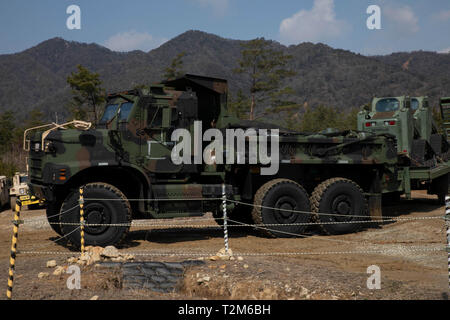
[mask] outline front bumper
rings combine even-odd
[[[54,200],[54,196],[51,187],[42,185],[32,184],[33,191],[35,196],[40,199],[47,199],[45,200],[51,202]]]

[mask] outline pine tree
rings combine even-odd
[[[286,55],[280,50],[273,49],[272,42],[268,41],[263,38],[258,38],[242,44],[241,58],[239,61],[239,67],[234,70],[235,73],[248,75],[249,83],[249,94],[250,98],[249,115],[249,120],[254,120],[265,115],[282,112],[299,107],[294,103],[285,99],[292,93],[292,89],[288,87],[282,87],[282,81],[287,78],[294,76],[296,73],[290,70],[286,69],[288,63],[292,56]],[[256,107],[260,104],[268,106],[260,115],[256,116]]]
[[[186,54],[184,51],[180,53],[179,53],[172,61],[170,65],[165,69],[164,78],[169,80],[170,79],[174,79],[179,77],[183,75],[184,73],[182,69],[183,67],[183,58]]]
[[[74,117],[80,119],[90,118],[87,114],[92,112],[94,123],[97,123],[98,113],[98,106],[105,101],[105,90],[101,88],[101,82],[99,74],[90,72],[88,69],[78,64],[77,68],[78,72],[76,73],[72,72],[70,76],[67,79],[67,83],[71,86],[73,96],[71,103],[71,111]]]
[[[250,99],[246,96],[243,93],[242,89],[239,89],[237,93],[236,97],[237,98],[233,99],[230,94],[228,101],[229,111],[241,119],[248,119],[249,115],[250,103]]]

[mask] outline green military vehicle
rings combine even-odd
[[[441,118],[443,122],[442,128],[443,126],[444,136],[445,136],[447,140],[449,140],[450,132],[450,97],[442,97],[440,100],[440,104]]]
[[[414,179],[414,175],[421,175],[423,170],[434,171],[446,166],[449,159],[450,149],[444,135],[440,134],[432,116],[432,110],[428,102],[428,97],[415,97],[401,96],[399,97],[375,97],[369,106],[364,107],[358,115],[358,130],[380,134],[388,134],[394,136],[397,142],[397,150],[399,163],[404,167],[404,174],[409,175],[413,183],[419,183],[419,180]],[[428,191],[434,194],[438,194],[440,202],[443,203],[446,195],[445,182],[449,175],[445,174],[431,182]],[[385,194],[397,197],[404,192],[409,199],[411,188],[402,186],[399,190],[386,190]],[[437,192],[436,188],[442,190]]]
[[[24,138],[26,148],[29,152],[29,177],[36,194],[47,200],[47,216],[54,230],[69,239],[76,245],[80,243],[80,233],[75,231],[79,222],[78,200],[80,187],[84,189],[85,244],[105,246],[118,243],[125,237],[132,219],[171,218],[202,215],[210,211],[221,224],[222,208],[220,199],[224,190],[228,200],[228,218],[243,223],[268,225],[264,231],[266,235],[284,237],[302,234],[307,226],[303,224],[314,218],[327,234],[354,232],[366,225],[363,220],[381,218],[381,194],[398,191],[410,194],[411,189],[426,189],[440,197],[447,193],[449,163],[441,162],[432,167],[412,167],[399,150],[396,136],[382,132],[353,131],[307,134],[286,130],[263,123],[236,119],[227,109],[227,80],[191,75],[185,76],[141,89],[125,91],[108,95],[103,116],[95,128],[88,124],[75,121],[67,124],[27,131]],[[226,140],[225,148],[216,147]]]

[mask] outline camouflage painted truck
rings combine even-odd
[[[441,171],[447,164],[450,158],[450,146],[444,134],[439,133],[439,129],[433,119],[432,114],[432,109],[429,105],[428,97],[415,97],[401,96],[399,97],[375,97],[369,106],[365,107],[358,115],[358,130],[379,134],[388,134],[395,137],[399,164],[403,164],[405,174],[410,176],[412,183],[422,183],[424,181],[415,179],[416,175],[421,175],[424,170],[430,173],[429,178],[433,181],[429,185],[428,192],[437,195],[441,204],[443,204],[448,187],[448,174],[441,175]],[[386,193],[390,198],[398,199],[404,192],[409,199],[411,187],[399,186],[399,190]]]
[[[381,194],[397,191],[409,193],[411,189],[426,189],[439,195],[444,192],[436,186],[438,181],[450,171],[449,163],[440,163],[433,167],[412,168],[407,154],[399,154],[395,135],[383,133],[346,131],[320,134],[307,134],[281,129],[276,133],[273,126],[252,121],[239,120],[227,111],[227,97],[228,89],[226,80],[191,75],[141,89],[125,91],[108,95],[103,116],[95,128],[89,124],[77,121],[62,125],[26,131],[24,141],[29,153],[29,178],[36,193],[47,200],[47,217],[56,233],[67,236],[75,245],[80,244],[80,232],[73,232],[79,220],[78,200],[80,186],[84,191],[84,206],[86,243],[103,246],[120,243],[127,233],[132,219],[151,219],[199,216],[211,211],[218,223],[222,223],[221,197],[224,188],[228,201],[228,218],[241,223],[269,225],[263,232],[269,236],[288,237],[304,233],[306,226],[301,224],[313,220],[321,223],[322,229],[329,234],[353,232],[367,225],[361,221],[381,218]],[[263,174],[273,165],[259,159],[251,161],[253,154],[246,147],[243,153],[236,152],[231,141],[238,146],[238,132],[248,146],[254,138],[277,144],[279,149],[275,174]],[[179,154],[194,161],[180,163],[171,156],[179,142],[171,139],[177,129],[183,129],[194,138],[185,144],[194,146],[194,153]],[[209,129],[218,129],[226,135],[230,130],[237,134],[228,136],[227,147],[221,152],[234,161],[221,164],[219,151],[209,148],[212,138],[204,139]],[[196,162],[195,158],[204,155],[204,161]]]

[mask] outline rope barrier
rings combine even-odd
[[[52,240],[50,238],[50,243],[43,244],[38,246],[34,246],[30,249],[28,250],[34,250],[46,247],[48,247],[54,244],[57,244],[57,242],[67,238],[70,235],[75,232],[79,231],[80,227],[79,225],[78,227],[66,234],[57,238],[58,239]],[[21,250],[17,253],[20,254],[24,252]]]
[[[53,218],[59,216],[61,216],[75,209],[79,208],[79,205],[77,205],[69,209],[54,215],[48,216],[47,219]]]
[[[287,212],[304,214],[319,215],[329,216],[344,217],[348,218],[352,217],[359,218],[368,218],[368,215],[351,215],[331,213],[316,212],[296,210],[279,208],[272,207],[254,204],[255,203],[249,203],[236,200],[228,199],[227,197],[226,201],[231,203],[244,205],[248,206],[257,207],[264,209],[274,210]],[[219,198],[176,198],[172,199],[168,198],[157,199],[126,199],[129,201],[223,201],[223,197]],[[85,201],[124,201],[121,199],[95,198],[84,198]],[[394,216],[383,216],[384,218],[389,219],[393,219],[400,220],[405,218],[398,218]],[[442,216],[430,216],[431,218],[438,217],[442,218]],[[371,222],[375,222],[372,219]],[[360,223],[358,221],[354,223]]]
[[[324,238],[312,236],[310,235],[298,234],[285,231],[272,229],[264,227],[256,227],[255,225],[247,224],[238,221],[232,220],[228,220],[231,222],[236,223],[240,225],[250,227],[254,227],[257,229],[259,229],[274,232],[283,234],[295,237],[308,238],[313,238],[324,241],[328,241],[346,243],[355,243],[352,241],[344,240],[329,238]]]
[[[264,209],[274,210],[288,212],[295,213],[308,214],[315,215],[334,216],[339,217],[354,218],[352,217],[359,218],[368,218],[368,216],[366,215],[349,215],[341,214],[325,213],[305,211],[294,210],[290,209],[286,209],[271,207],[260,205],[234,200],[232,200],[228,199],[227,201],[237,204],[240,204],[249,206],[258,207]],[[384,218],[389,219],[397,219],[397,217],[393,216],[383,216]],[[442,218],[442,216],[429,216],[432,217],[438,217]],[[359,223],[359,221],[356,222]]]
[[[285,256],[308,255],[336,255],[359,254],[378,254],[404,252],[445,252],[446,247],[442,246],[438,248],[427,248],[413,246],[409,247],[405,247],[398,249],[361,250],[337,251],[308,251],[286,252],[270,252],[266,253],[244,252],[236,252],[232,255],[239,256]],[[134,252],[126,252],[126,254],[137,256],[176,256],[203,257],[214,256],[218,253],[212,252]],[[64,255],[73,255],[73,252],[43,251],[21,251],[20,254],[53,255],[53,254]]]
[[[419,217],[414,217],[402,218],[398,217],[379,220],[342,221],[319,222],[289,223],[285,224],[281,223],[277,224],[250,224],[242,225],[242,227],[253,226],[308,226],[321,225],[344,224],[361,223],[359,224],[368,223],[384,223],[402,221],[413,221],[439,219],[445,219],[445,216],[423,216]],[[203,218],[184,220],[174,220],[174,222],[179,222],[180,224],[173,223],[169,224],[161,223],[134,221],[130,223],[106,224],[91,224],[84,222],[84,226],[89,226],[93,227],[98,226],[133,227],[188,227],[190,228],[199,226],[204,227],[214,227],[223,228],[215,225],[186,225],[185,222],[195,222],[219,220],[224,220],[222,216],[217,218]],[[48,222],[46,218],[38,221],[36,220],[31,221],[23,220],[25,225],[45,224],[56,225],[81,225],[78,223]],[[228,225],[228,227],[241,227],[241,225]]]
[[[221,201],[223,200],[222,196],[221,198],[158,198],[148,199],[142,198],[144,199],[138,199],[128,198],[125,200],[130,201],[181,201]],[[85,201],[123,201],[123,199],[97,198],[85,198]]]

